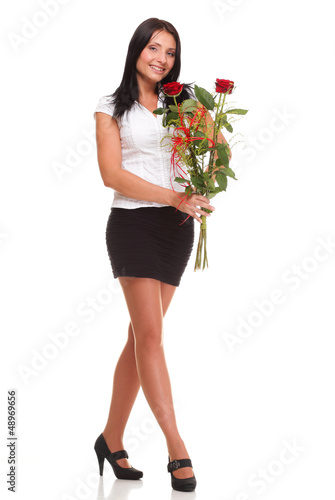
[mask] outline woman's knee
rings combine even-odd
[[[162,328],[158,325],[157,326],[153,325],[148,325],[146,326],[139,326],[134,329],[134,334],[136,349],[141,349],[147,351],[154,351],[161,348],[163,344],[163,332]]]
[[[134,345],[136,340],[137,347],[142,347],[146,349],[155,349],[160,347],[163,343],[163,336],[162,329],[158,326],[156,327],[152,326],[148,328],[144,328],[138,327],[136,329],[136,336],[131,322],[131,320],[128,327],[128,342]]]
[[[163,340],[163,312],[161,292],[161,283],[157,280],[146,278],[120,277],[119,279],[124,292],[130,316],[130,322],[128,330],[128,338],[132,333],[137,348],[143,348],[152,350],[161,347]]]

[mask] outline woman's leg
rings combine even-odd
[[[123,442],[123,437],[126,424],[140,387],[135,358],[134,347],[134,338],[131,324],[129,324],[128,331],[128,338],[123,350],[115,367],[113,379],[113,388],[109,413],[108,419],[103,434],[110,451],[113,452],[124,449]],[[130,467],[130,462],[126,459],[120,459],[116,462],[123,467]]]
[[[126,424],[128,420],[130,412],[136,399],[140,386],[135,358],[134,337],[131,321],[128,328],[128,339],[115,368],[113,380],[113,389],[108,419],[103,434],[109,448],[112,452],[123,448],[123,436]],[[161,288],[161,300],[164,317],[177,287],[164,283],[160,282]],[[123,467],[130,467],[130,462],[126,459],[121,459],[116,462]]]
[[[165,436],[169,455],[171,460],[185,458],[189,458],[185,445],[179,434],[174,411],[171,386],[165,358],[163,343],[163,314],[161,290],[161,282],[155,279],[147,278],[120,277],[119,279],[124,293],[131,320],[134,336],[135,358],[139,380],[146,398],[153,413]],[[182,478],[193,476],[192,468],[186,467],[173,472],[175,477]]]

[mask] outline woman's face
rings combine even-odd
[[[136,67],[138,75],[145,80],[154,83],[161,81],[165,77],[166,77],[173,67],[175,62],[176,43],[173,35],[164,30],[162,31],[156,30],[153,34],[149,42],[140,55],[137,61]]]

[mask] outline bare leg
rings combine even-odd
[[[153,413],[165,436],[169,455],[171,460],[185,458],[189,458],[186,448],[178,430],[174,410],[170,380],[166,363],[163,344],[163,313],[160,281],[148,278],[119,277],[130,315],[134,335],[135,347],[135,358],[139,380],[146,398]],[[182,478],[194,476],[192,468],[186,467],[173,472],[175,477]]]
[[[103,432],[103,435],[110,450],[112,452],[124,449],[123,442],[123,438],[125,427],[129,417],[130,412],[137,396],[140,386],[135,359],[133,330],[130,323],[128,330],[128,338],[124,348],[120,356],[114,371],[113,384],[113,389],[108,419],[107,423]],[[123,467],[130,467],[130,462],[126,459],[120,459],[116,462]]]
[[[135,356],[134,337],[131,321],[128,328],[128,339],[116,365],[114,373],[113,389],[108,419],[103,434],[109,448],[113,452],[124,448],[123,443],[123,438],[124,432],[129,415],[137,396],[140,386],[140,382],[138,376]],[[174,286],[160,282],[161,288],[161,300],[163,312],[163,316],[165,316],[176,289]],[[121,459],[116,462],[123,467],[130,467],[130,462],[126,459]]]

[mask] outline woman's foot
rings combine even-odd
[[[184,442],[182,441],[168,445],[168,453],[171,461],[180,459],[191,458],[187,452]],[[184,467],[179,469],[172,471],[173,476],[179,479],[189,478],[194,476],[193,467]]]
[[[121,440],[116,440],[114,439],[116,438],[111,435],[105,435],[105,433],[103,430],[103,436],[109,449],[111,453],[124,449],[123,444]],[[116,460],[117,464],[121,466],[121,467],[130,468],[131,466],[127,458],[124,458]]]

